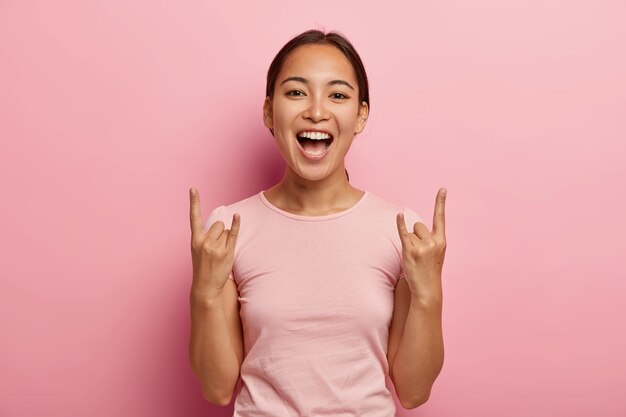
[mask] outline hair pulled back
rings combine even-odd
[[[330,31],[326,33],[315,29],[310,29],[296,36],[286,43],[279,51],[271,63],[267,73],[266,96],[271,99],[273,98],[276,81],[287,57],[297,48],[304,45],[315,44],[330,45],[335,47],[341,51],[351,64],[356,76],[359,94],[359,103],[366,102],[370,111],[369,90],[368,81],[366,71],[361,59],[355,48],[345,36],[336,31]],[[346,169],[346,175],[349,182],[349,176]]]
[[[311,29],[300,34],[288,41],[279,51],[271,63],[267,73],[266,94],[267,97],[273,98],[274,90],[277,78],[289,54],[299,47],[304,45],[315,44],[329,45],[334,46],[344,54],[351,64],[354,70],[357,82],[359,93],[359,103],[365,101],[370,109],[369,96],[369,89],[367,75],[361,59],[359,55],[353,46],[346,37],[336,31],[332,31],[325,33],[319,30]]]

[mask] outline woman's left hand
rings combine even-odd
[[[441,279],[443,263],[446,249],[445,226],[445,210],[446,188],[440,188],[437,195],[433,219],[433,229],[431,233],[423,222],[415,222],[412,232],[408,232],[406,227],[403,213],[398,213],[397,218],[398,231],[402,243],[403,263],[408,286],[413,296],[425,301],[435,299],[442,300],[442,290]]]

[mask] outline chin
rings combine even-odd
[[[310,181],[319,181],[324,179],[328,177],[328,175],[321,174],[317,175],[312,174],[308,173],[297,173],[298,177],[303,180]]]
[[[329,171],[327,167],[320,167],[316,168],[306,167],[301,167],[301,169],[294,171],[301,179],[311,181],[318,181],[326,179],[332,175],[332,171]]]

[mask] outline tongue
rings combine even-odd
[[[327,148],[326,143],[325,141],[321,140],[305,140],[302,144],[303,149],[308,152],[314,153],[318,153],[322,152]]]

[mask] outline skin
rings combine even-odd
[[[443,366],[444,356],[444,346],[442,328],[442,271],[446,248],[445,225],[445,203],[447,190],[441,187],[437,194],[433,219],[433,228],[430,232],[423,222],[415,222],[413,230],[408,232],[402,212],[397,214],[397,228],[402,244],[403,265],[405,269],[405,279],[400,280],[396,286],[394,298],[394,311],[389,333],[388,356],[390,375],[401,403],[406,408],[415,408],[425,403],[429,398],[433,385]]]
[[[284,176],[279,183],[265,191],[266,198],[274,205],[288,212],[303,215],[325,215],[348,209],[358,202],[364,193],[347,182],[344,160],[355,137],[364,130],[368,114],[368,104],[358,102],[358,84],[351,64],[339,50],[329,45],[305,45],[294,50],[286,60],[277,80],[273,98],[267,97],[263,106],[263,117],[266,128],[273,129],[275,142],[287,165]],[[441,320],[441,310],[443,297],[441,279],[446,247],[445,226],[445,208],[446,188],[440,188],[436,198],[432,232],[421,222],[415,223],[412,231],[407,230],[402,212],[396,215],[397,228],[402,244],[402,253],[406,279],[399,280],[394,293],[394,310],[390,327],[387,358],[391,377],[400,401],[405,408],[414,408],[427,401],[434,382],[443,366],[443,342]],[[192,235],[192,256],[194,268],[192,299],[203,301],[220,300],[226,290],[236,299],[235,282],[227,280],[228,273],[232,268],[235,248],[241,220],[239,214],[234,213],[231,229],[225,229],[222,222],[215,222],[207,232],[203,232],[199,196],[193,187],[190,191],[190,211]],[[333,148],[322,161],[310,161],[302,155],[298,148],[296,133],[309,128],[326,130],[334,136]],[[235,341],[238,366],[243,360],[240,323],[235,318],[236,306],[231,308],[230,338]],[[354,88],[342,84],[328,85],[332,80],[344,80]],[[286,78],[303,77],[307,82],[292,80],[282,83]],[[223,401],[228,402],[231,396],[226,395]],[[238,374],[233,370],[233,382]]]
[[[357,80],[350,61],[334,46],[313,44],[299,47],[288,56],[277,78],[273,98],[266,97],[263,107],[263,118],[266,127],[273,129],[275,142],[287,165],[284,176],[279,183],[265,191],[265,197],[273,204],[283,210],[303,215],[324,215],[347,209],[360,200],[364,192],[354,187],[346,180],[344,160],[356,135],[364,129],[368,114],[368,104],[359,102]],[[322,161],[310,161],[299,152],[296,132],[311,128],[325,130],[332,134],[334,139],[329,153]],[[354,89],[342,84],[328,85],[333,80],[347,81]],[[303,77],[307,82],[293,80],[282,83],[286,78]]]
[[[193,269],[193,279],[190,293],[191,331],[189,345],[189,359],[191,367],[201,384],[204,398],[213,404],[224,405],[229,403],[237,383],[243,359],[243,334],[239,311],[238,294],[236,284],[227,278],[234,264],[234,252],[240,225],[240,215],[234,214],[231,229],[225,229],[224,223],[220,221],[214,222],[207,231],[203,231],[199,193],[191,187],[190,197],[191,248]]]

